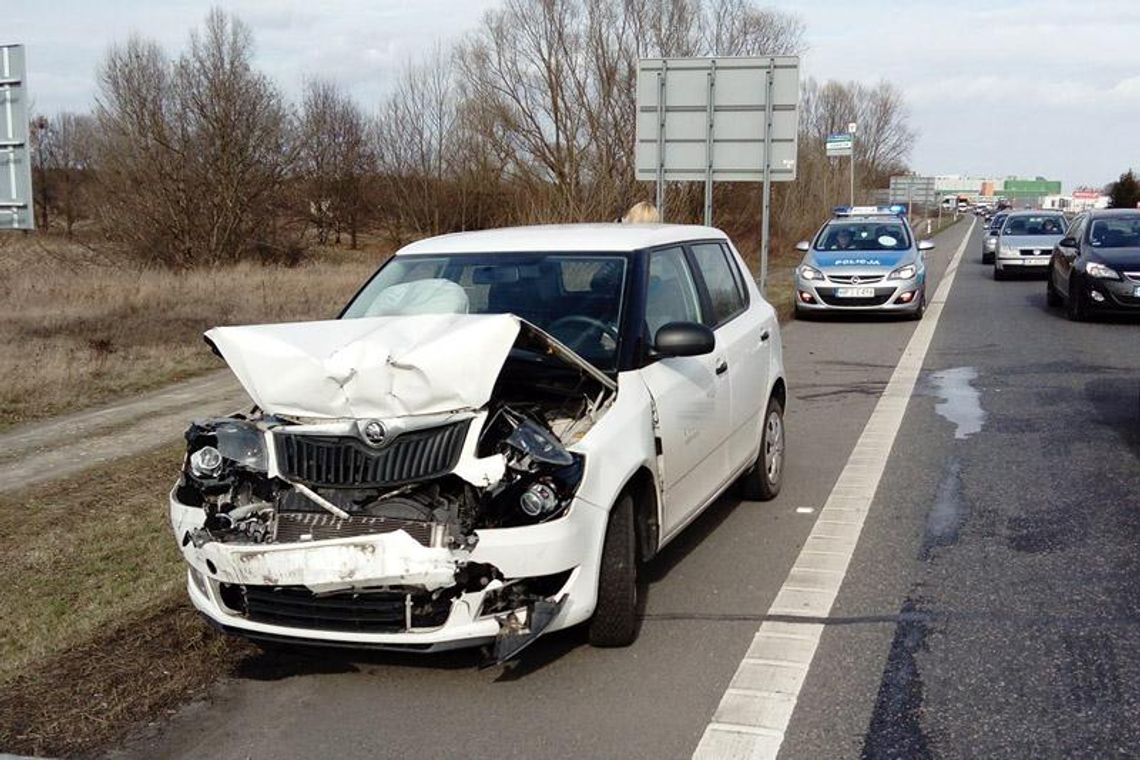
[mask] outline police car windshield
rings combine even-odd
[[[834,251],[849,250],[864,251],[905,250],[910,247],[910,240],[905,227],[901,222],[885,220],[865,220],[833,221],[824,227],[815,240],[814,249],[818,251]]]

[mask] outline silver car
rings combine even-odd
[[[926,308],[926,276],[924,252],[935,247],[929,240],[916,241],[906,218],[893,208],[857,207],[837,209],[835,217],[822,226],[811,243],[803,241],[796,248],[806,255],[795,271],[796,294],[795,315],[802,319],[819,314],[860,311],[893,313],[920,320]]]
[[[996,237],[994,265],[994,280],[1001,280],[1014,271],[1024,271],[1035,270],[1043,273],[1047,270],[1054,245],[1063,237],[1067,223],[1065,217],[1060,212],[1038,211],[1019,211],[1008,214]]]
[[[984,232],[982,248],[982,264],[992,264],[994,260],[996,250],[998,234],[1009,212],[1005,211],[997,211],[988,221],[988,225]]]

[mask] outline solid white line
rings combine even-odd
[[[972,220],[929,305],[924,319],[919,322],[801,551],[766,615],[778,615],[785,620],[763,622],[731,683],[747,683],[749,663],[758,657],[803,665],[791,674],[792,687],[778,696],[781,701],[791,700],[790,706],[758,698],[747,700],[737,686],[727,688],[692,757],[697,760],[731,757],[758,760],[776,757],[825,627],[819,621],[828,616],[840,590],[914,388],[976,221]],[[815,547],[822,542],[833,548],[825,554],[838,557],[837,582],[810,589],[801,587],[804,573],[817,572],[814,558],[825,552]],[[788,621],[789,616],[804,618],[801,622]]]

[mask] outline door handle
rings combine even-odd
[[[768,329],[764,329],[760,336],[760,343],[764,343],[768,341],[770,337],[770,332]]]
[[[722,359],[715,367],[715,371],[716,375],[723,375],[728,370],[728,366],[727,361]]]

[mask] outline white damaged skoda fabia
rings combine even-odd
[[[205,340],[226,361],[254,403],[250,413],[197,421],[189,427],[183,470],[169,497],[172,528],[188,566],[188,592],[195,607],[218,627],[256,640],[419,651],[483,645],[494,662],[510,659],[545,632],[585,623],[591,644],[625,646],[637,637],[641,567],[732,485],[745,500],[775,498],[783,478],[786,388],[777,319],[730,240],[716,228],[673,225],[598,224],[531,227],[446,235],[407,245],[377,271],[334,321],[212,328]]]

